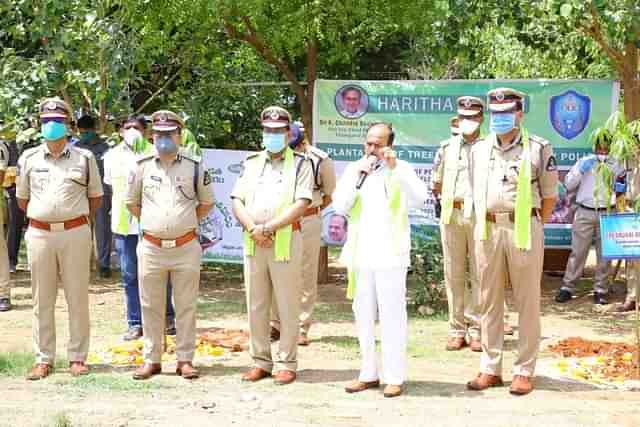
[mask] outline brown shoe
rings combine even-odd
[[[136,369],[133,375],[133,380],[145,380],[150,378],[155,375],[160,374],[162,369],[160,363],[153,363],[149,364],[145,364],[140,368]]]
[[[272,326],[271,328],[270,335],[271,342],[275,342],[280,340],[280,330]]]
[[[533,390],[533,386],[528,376],[519,375],[515,375],[513,378],[510,389],[510,393],[514,395],[518,395],[520,396],[528,394]]]
[[[38,363],[32,368],[31,372],[27,375],[26,379],[33,381],[43,379],[49,376],[51,370],[49,365],[45,363]]]
[[[181,362],[179,361],[176,368],[176,374],[181,376],[185,379],[195,379],[199,377],[199,372],[193,367],[192,362],[188,361]]]
[[[493,375],[488,374],[480,373],[475,379],[467,383],[467,389],[477,391],[481,391],[487,389],[491,387],[495,387],[504,386],[503,381],[501,377]]]
[[[89,374],[89,369],[85,364],[84,362],[80,361],[74,361],[69,364],[70,368],[70,372],[73,377],[76,377],[85,375]]]
[[[636,308],[636,302],[632,300],[627,300],[622,305],[615,308],[615,311],[620,313],[634,311]]]
[[[465,347],[466,347],[467,344],[464,337],[450,337],[447,342],[446,349],[448,351],[458,351]]]
[[[504,335],[514,335],[514,331],[512,327],[512,326],[505,322],[503,331]]]
[[[271,373],[258,367],[255,367],[250,370],[242,375],[242,381],[255,382],[271,376]]]
[[[386,385],[383,394],[385,398],[391,398],[400,396],[402,393],[402,385]]]
[[[368,389],[377,388],[381,385],[379,380],[368,382],[362,382],[357,379],[352,381],[344,388],[347,393],[356,393],[364,391]]]
[[[300,334],[298,338],[297,343],[300,346],[308,346],[310,343],[310,341],[307,335],[305,334]]]
[[[470,340],[469,346],[472,352],[482,352],[481,339],[476,337],[472,337]]]
[[[283,370],[276,372],[274,376],[274,380],[275,384],[280,385],[286,385],[291,383],[295,381],[297,376],[296,372],[289,370]]]

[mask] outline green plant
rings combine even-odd
[[[415,283],[415,291],[412,295],[412,305],[417,308],[419,313],[425,315],[429,315],[445,312],[447,307],[446,298],[446,292],[444,282],[444,271],[442,249],[439,238],[435,237],[419,238],[413,240],[412,245],[412,258],[413,276]]]
[[[54,427],[72,427],[72,422],[71,420],[66,413],[62,412],[55,414],[52,419],[51,426]]]

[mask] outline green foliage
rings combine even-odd
[[[420,314],[424,314],[428,315],[445,312],[447,307],[446,296],[446,292],[444,282],[444,271],[442,249],[438,235],[434,238],[424,238],[412,239],[412,250],[411,254],[412,258],[413,276],[415,280],[415,291],[413,294],[411,302],[413,306],[419,310]],[[428,312],[423,312],[420,307],[428,308]]]

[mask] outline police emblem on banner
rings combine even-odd
[[[569,90],[557,96],[551,97],[549,108],[549,115],[551,123],[556,132],[564,138],[570,140],[575,138],[582,133],[588,125],[591,114],[591,99],[587,96],[579,93],[573,90]]]

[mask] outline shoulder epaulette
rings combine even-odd
[[[324,151],[314,146],[310,146],[309,152],[315,156],[321,159],[325,159],[329,157],[327,153]]]
[[[144,154],[141,154],[136,160],[137,163],[141,163],[154,158],[155,157],[155,153],[148,153]]]

